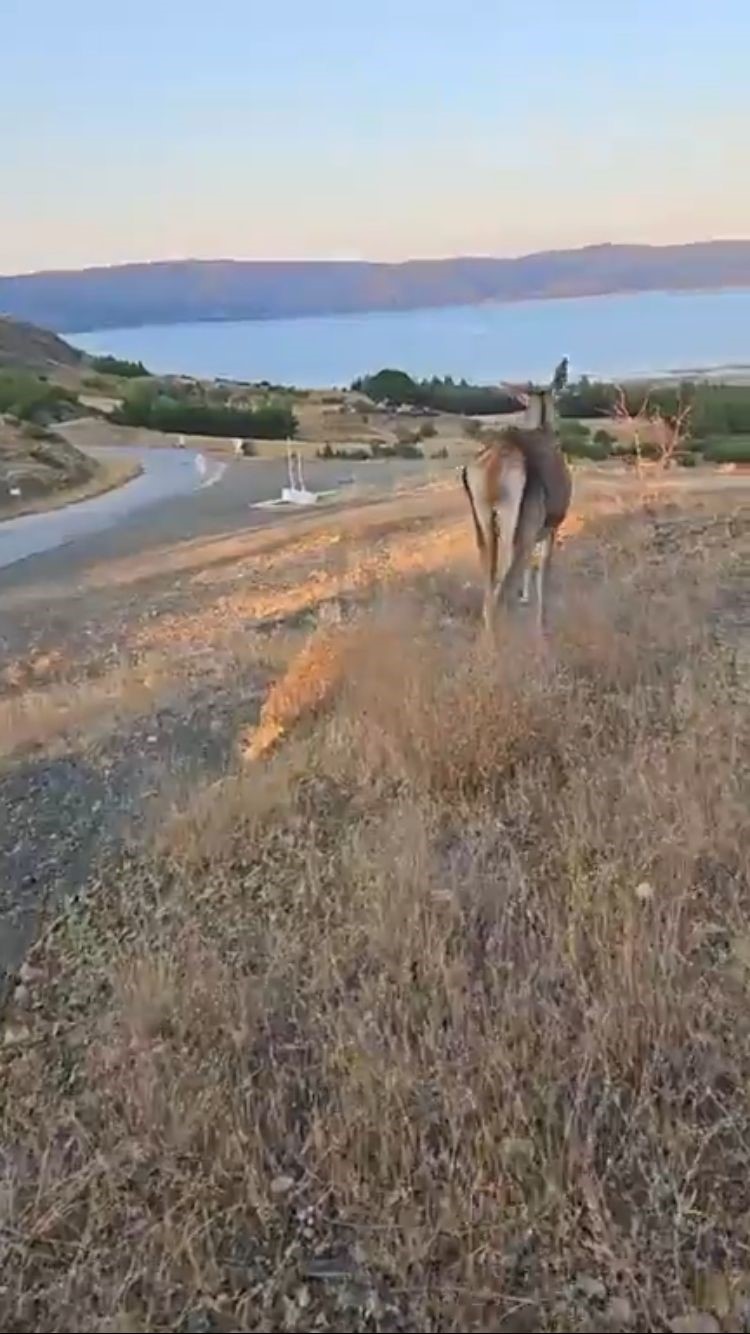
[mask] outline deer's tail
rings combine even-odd
[[[462,482],[468,498],[474,526],[478,551],[488,584],[493,585],[496,577],[498,560],[498,537],[494,509],[488,506],[483,523],[478,510],[472,486],[468,468],[464,467],[462,471]]]
[[[475,530],[477,545],[481,554],[484,553],[486,544],[485,539],[485,535],[479,520],[472,490],[470,484],[467,465],[461,469],[461,479],[468,498]]]

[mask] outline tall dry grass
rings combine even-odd
[[[463,618],[438,615],[414,593],[364,612],[347,637],[348,666],[335,697],[270,759],[206,791],[161,834],[158,850],[114,869],[105,891],[69,911],[36,958],[38,1008],[6,1045],[2,1148],[0,1323],[5,1330],[532,1330],[742,1328],[747,1324],[750,1181],[750,955],[746,797],[747,707],[733,646],[719,641],[711,619],[723,581],[725,547],[683,536],[670,548],[647,519],[617,530],[582,559],[563,598],[567,614],[544,655],[510,629],[500,653],[473,639]],[[678,1322],[701,1307],[703,1325]]]

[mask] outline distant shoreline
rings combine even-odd
[[[268,325],[376,317],[388,318],[462,309],[479,311],[500,307],[553,304],[567,302],[605,300],[611,298],[639,298],[645,296],[677,297],[691,295],[695,296],[750,292],[750,278],[746,283],[692,287],[657,287],[600,291],[489,298],[471,302],[444,302],[404,307],[379,307],[284,314],[232,315],[215,315],[154,321],[146,320],[119,325],[103,324],[85,328],[60,329],[55,332],[75,344],[75,338],[121,331],[137,331],[141,329],[169,329],[187,325],[219,326],[237,324]]]

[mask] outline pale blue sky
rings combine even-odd
[[[37,0],[0,0],[1,75],[0,80],[0,272],[171,257],[356,257],[393,259],[463,253],[506,254],[607,240],[678,240],[750,235],[750,0],[523,0]]]

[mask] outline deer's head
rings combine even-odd
[[[567,383],[568,373],[568,360],[565,356],[558,365],[551,380],[548,385],[536,385],[530,381],[524,385],[507,383],[503,386],[525,408],[525,419],[524,424],[527,429],[543,429],[547,427],[554,427],[556,421],[555,400]]]

